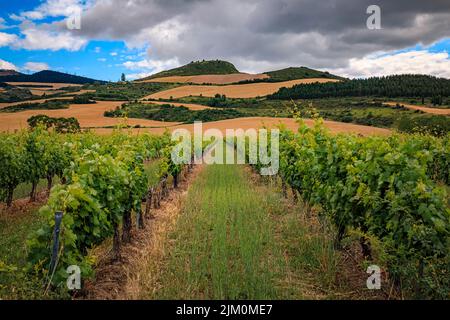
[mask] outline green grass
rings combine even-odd
[[[211,74],[230,74],[239,72],[234,65],[227,61],[215,60],[208,61],[202,60],[204,61],[195,61],[183,66],[165,71],[160,72],[149,77],[142,79],[143,80],[163,77],[174,76],[204,75]]]
[[[269,216],[264,206],[261,195],[255,194],[250,184],[242,172],[242,167],[230,165],[211,165],[205,169],[189,190],[189,195],[175,233],[171,235],[176,242],[176,246],[171,253],[167,269],[161,280],[164,285],[162,291],[157,293],[157,298],[208,299],[268,299],[278,297],[274,282],[275,275],[282,267],[279,251],[275,244]]]
[[[97,100],[101,101],[105,100],[116,101],[130,101],[139,99],[151,94],[178,86],[177,84],[167,83],[119,83],[97,84],[93,84],[84,86],[83,89],[91,90],[95,90],[95,92],[82,94],[78,97],[85,97],[91,100]]]
[[[158,283],[163,284],[161,290],[152,294],[151,298],[162,299],[300,299],[325,298],[334,296],[334,286],[338,257],[332,246],[332,238],[328,229],[320,225],[311,225],[310,221],[304,218],[302,205],[291,205],[288,200],[283,199],[277,184],[273,182],[268,185],[254,180],[247,167],[238,165],[209,165],[203,170],[191,186],[175,229],[169,236],[168,241],[174,244],[169,251]]]
[[[183,106],[173,106],[169,104],[159,105],[136,103],[129,103],[115,109],[116,110],[107,111],[103,114],[107,117],[123,117],[145,119],[159,121],[190,123],[197,121],[208,122],[243,117],[244,115],[234,109],[215,109],[193,110]]]
[[[14,215],[5,216],[0,213],[0,299],[37,299],[42,298],[42,292],[39,280],[25,273],[23,269],[26,264],[26,258],[27,254],[26,241],[29,235],[43,225],[43,219],[38,213],[38,208],[34,208],[27,212],[18,212]]]

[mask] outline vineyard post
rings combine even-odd
[[[287,199],[288,195],[287,194],[287,187],[286,183],[283,178],[281,178],[282,188],[282,193],[284,198]]]
[[[154,188],[149,188],[147,195],[145,211],[145,217],[147,218],[151,218],[154,216],[150,215],[152,200],[153,195],[154,191]]]
[[[144,221],[142,209],[140,209],[136,212],[137,216],[137,220],[136,218],[137,224],[137,229],[144,229],[145,225],[144,226]]]
[[[54,273],[53,272],[56,267],[57,260],[59,245],[59,240],[60,228],[62,220],[63,212],[59,211],[58,210],[55,214],[55,223],[53,237],[53,241],[52,254],[50,266],[50,274]]]

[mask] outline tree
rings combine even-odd
[[[122,73],[121,77],[121,81],[124,82],[126,81],[126,77],[124,73]]]

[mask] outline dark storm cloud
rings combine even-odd
[[[150,45],[150,56],[162,60],[176,58],[182,63],[197,59],[220,58],[235,62],[241,69],[264,71],[272,68],[293,65],[306,65],[318,68],[336,68],[346,66],[350,58],[359,58],[374,52],[400,49],[421,43],[426,45],[450,36],[450,1],[446,0],[320,0],[261,0],[203,0],[191,1],[161,0],[99,0],[83,14],[81,35],[89,38],[122,39],[132,46]],[[373,4],[380,5],[382,30],[370,30],[366,28],[367,7]]]

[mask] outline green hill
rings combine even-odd
[[[30,75],[26,74],[18,73],[12,73],[1,75],[0,73],[0,81],[5,82],[31,82],[54,83],[72,83],[76,84],[99,83],[106,83],[106,82],[85,77],[73,75],[65,73],[54,71],[48,70],[44,70]]]
[[[344,78],[328,73],[330,72],[316,70],[305,67],[291,67],[279,70],[274,71],[264,72],[266,74],[270,76],[270,81],[286,81],[299,79],[312,78],[326,78],[343,80]]]
[[[163,77],[174,76],[189,76],[196,75],[219,74],[228,74],[239,73],[235,66],[229,62],[225,61],[217,60],[212,60],[208,61],[202,60],[204,61],[195,61],[183,66],[165,71],[160,72],[140,80],[146,80]]]

